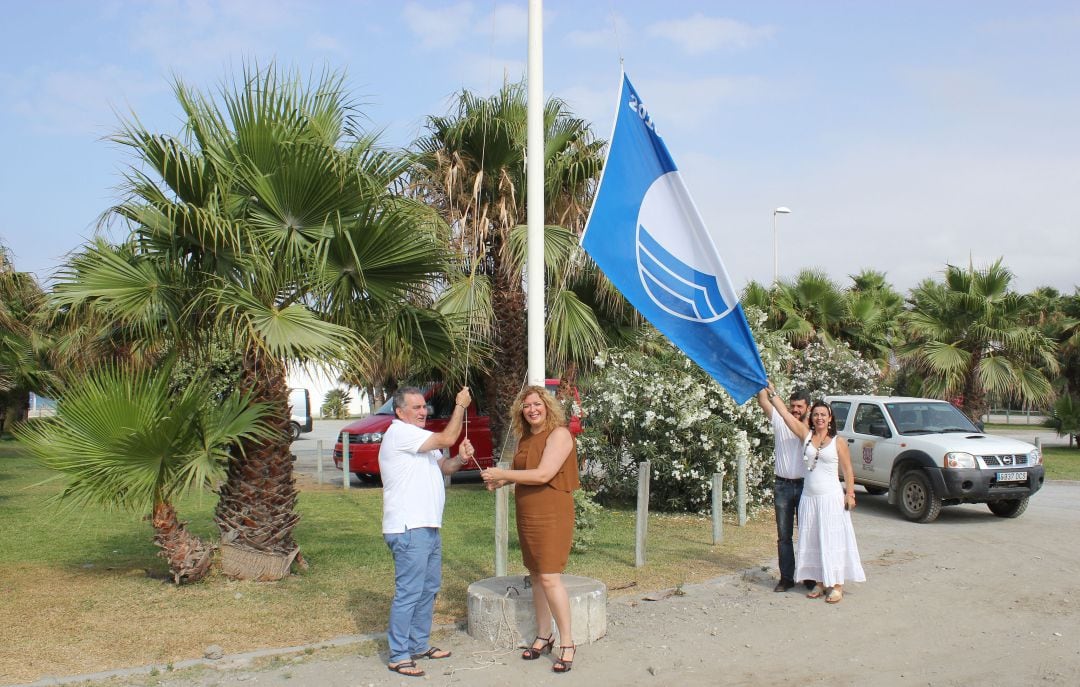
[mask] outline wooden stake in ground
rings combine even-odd
[[[712,541],[713,545],[721,544],[723,537],[722,507],[723,493],[722,487],[723,481],[723,477],[722,473],[715,473],[712,477]]]
[[[635,567],[644,567],[646,560],[646,548],[648,517],[648,508],[650,492],[651,465],[649,461],[639,462],[639,476],[637,501],[636,534]]]

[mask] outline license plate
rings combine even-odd
[[[997,472],[997,482],[1014,481],[1027,481],[1027,472]]]

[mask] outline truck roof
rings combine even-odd
[[[862,401],[873,401],[885,403],[898,402],[925,402],[948,403],[950,402],[941,399],[937,399],[917,397],[893,396],[867,395],[861,395],[831,394],[824,397],[831,401],[839,400]]]

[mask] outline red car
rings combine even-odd
[[[377,481],[379,474],[378,455],[383,434],[396,416],[390,399],[374,414],[346,425],[339,436],[334,447],[333,457],[336,468],[342,470],[342,435],[349,434],[350,471],[364,481]],[[461,436],[469,438],[476,450],[476,462],[470,462],[461,470],[474,470],[490,467],[494,464],[492,442],[487,411],[478,409],[475,397],[466,412],[465,425]],[[425,428],[434,432],[440,432],[445,428],[454,407],[454,396],[434,393],[439,389],[438,384],[425,388],[424,395],[430,406]],[[580,417],[572,414],[568,424],[570,430],[575,436],[581,432]],[[544,384],[553,394],[557,393],[560,379],[547,379]],[[459,447],[456,443],[451,449],[451,455],[456,455]],[[580,400],[575,388],[571,391],[576,402]]]

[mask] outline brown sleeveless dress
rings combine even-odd
[[[573,538],[575,510],[572,492],[580,487],[575,440],[571,451],[555,476],[547,484],[535,485],[517,484],[515,488],[516,522],[525,567],[532,573],[562,573],[566,566]],[[511,466],[516,470],[538,468],[551,429],[540,433],[522,436]]]

